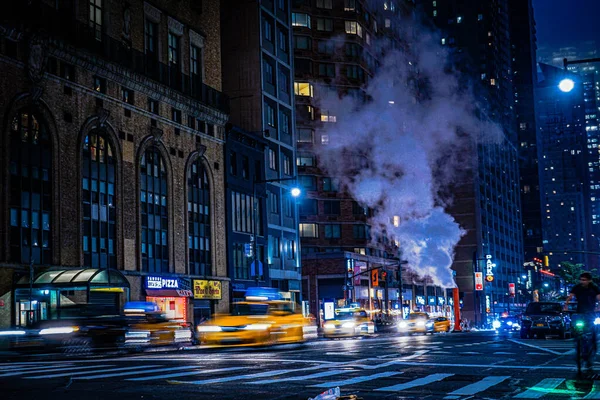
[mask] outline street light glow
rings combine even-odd
[[[544,283],[544,287],[548,287],[550,285],[548,283]]]
[[[297,197],[300,196],[301,192],[301,190],[300,189],[295,187],[291,189],[291,194],[293,197]]]
[[[567,93],[571,92],[573,89],[575,85],[575,83],[572,79],[568,78],[566,78],[559,82],[559,88],[562,92]]]
[[[527,279],[527,275],[522,275],[522,279]]]

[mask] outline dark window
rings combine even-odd
[[[10,226],[9,234],[10,262],[29,264],[32,259],[35,264],[52,264],[51,227],[51,213],[53,209],[52,198],[52,147],[49,134],[45,124],[28,110],[23,110],[13,118],[10,125],[9,172],[10,170],[9,189]]]
[[[182,115],[181,110],[180,110],[173,108],[172,109],[172,119],[173,121],[178,123],[181,124],[182,120]]]
[[[210,189],[207,174],[202,162],[199,158],[191,165],[188,177],[188,231],[189,273],[197,275],[210,275],[212,271],[211,266],[211,229],[210,206]]]
[[[368,208],[361,205],[358,202],[354,201],[353,204],[353,214],[356,215],[362,215],[369,216]]]
[[[280,110],[279,116],[279,120],[280,130],[282,134],[290,135],[290,117],[289,112],[288,112],[282,108]]]
[[[172,33],[168,33],[168,60],[170,65],[175,65],[179,64],[180,50],[179,46],[180,44],[178,36]]]
[[[273,85],[275,84],[274,79],[274,69],[272,64],[268,60],[264,60],[264,73],[265,81],[270,84]]]
[[[317,18],[317,30],[320,31],[333,31],[333,19]]]
[[[295,49],[304,50],[310,50],[312,46],[311,45],[311,38],[307,36],[298,36],[294,35],[294,45]]]
[[[329,177],[324,177],[323,180],[323,191],[332,192],[337,192],[339,189],[339,183],[338,179],[333,178]]]
[[[249,160],[247,156],[242,156],[242,177],[245,179],[249,179]]]
[[[269,103],[270,102],[265,102],[265,118],[267,125],[268,125],[272,127],[276,127],[276,121],[275,110],[274,106]]]
[[[269,20],[265,19],[263,21],[263,31],[264,39],[270,42],[274,41],[273,40],[273,27],[272,23]]]
[[[335,47],[333,42],[329,41],[319,41],[318,44],[318,51],[319,53],[333,55],[335,52]]]
[[[158,115],[159,113],[159,102],[150,98],[148,98],[148,110],[152,113]]]
[[[364,239],[368,237],[369,233],[368,227],[365,225],[353,225],[353,237],[356,239]]]
[[[271,213],[278,214],[279,212],[279,204],[278,195],[275,193],[269,192],[268,195],[269,205],[269,209]]]
[[[299,214],[302,215],[317,215],[317,200],[315,199],[303,199],[299,204]]]
[[[133,105],[134,103],[134,92],[131,90],[124,87],[122,87],[122,101],[129,104]]]
[[[158,47],[157,38],[158,26],[156,23],[146,20],[145,31],[145,40],[146,52],[151,58],[156,59],[158,58]]]
[[[316,4],[317,8],[333,9],[332,8],[332,1],[334,0],[316,0]]]
[[[278,170],[277,165],[277,155],[274,149],[269,149],[268,154],[269,152],[269,168],[272,170]]]
[[[84,266],[95,268],[116,268],[116,206],[115,197],[116,165],[113,155],[113,151],[104,134],[98,131],[94,131],[86,136],[83,143],[82,190],[83,226],[82,249],[84,256]]]
[[[284,67],[280,67],[279,72],[279,89],[284,93],[289,95],[290,93],[290,85],[289,70],[285,69]]]
[[[340,213],[340,201],[324,201],[324,213],[330,215],[339,215]]]
[[[311,129],[299,128],[301,129],[297,129],[297,142],[300,143],[313,143],[313,132]]]
[[[336,65],[327,63],[327,64],[323,63],[319,64],[319,74],[320,76],[331,77],[335,77],[335,66]]]
[[[201,77],[202,73],[201,58],[201,50],[199,47],[192,45],[190,51],[190,56],[191,64],[190,69],[192,76],[196,76]]]
[[[147,149],[141,160],[140,171],[140,191],[141,225],[142,235],[141,242],[142,270],[149,272],[169,272],[168,220],[168,189],[166,167],[162,156],[155,147]]]
[[[94,79],[94,90],[100,93],[101,93],[105,94],[107,85],[106,83],[106,79],[99,77],[95,76]]]
[[[269,236],[269,241],[268,239],[269,247],[269,252],[271,256],[271,257],[278,258],[280,257],[280,239],[279,237]]]
[[[303,187],[308,190],[316,190],[316,179],[314,176],[306,175],[300,175],[298,178],[298,183]]]
[[[282,28],[278,28],[278,46],[281,51],[286,52],[287,52],[288,45],[287,41],[288,39],[287,35],[287,31]]]
[[[230,151],[230,173],[232,176],[236,176],[237,174],[237,157],[236,153],[232,151],[231,153]]]
[[[328,225],[325,225],[324,228],[325,238],[340,238],[341,236],[341,225],[337,224],[332,224]]]
[[[292,217],[293,215],[293,207],[294,209],[293,197],[289,193],[288,195],[284,197],[284,215],[287,217]]]
[[[231,195],[232,207],[232,229],[236,232],[253,233],[255,228],[254,223],[255,225],[254,206],[253,197],[249,195],[232,191]],[[256,212],[256,220],[260,222],[260,205],[257,203]],[[260,236],[262,233],[260,224],[257,230]]]
[[[291,176],[292,174],[291,158],[287,155],[286,154],[282,154],[283,173],[286,175]]]
[[[89,0],[89,25],[94,31],[96,40],[101,41],[102,39],[102,27],[103,21],[102,23],[103,18],[102,13],[102,0]]]

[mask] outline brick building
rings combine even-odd
[[[223,161],[224,125],[228,117],[228,102],[221,92],[220,8],[217,0],[199,2],[90,0],[58,1],[13,2],[4,6],[0,22],[0,118],[0,160],[0,326],[24,325],[33,320],[57,318],[82,303],[102,305],[116,311],[126,300],[153,300],[172,318],[192,321],[205,313],[228,310],[229,294],[226,264]],[[222,299],[192,299],[192,278],[195,285],[221,287]]]

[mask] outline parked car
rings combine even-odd
[[[570,333],[571,327],[571,319],[568,312],[564,312],[562,304],[558,302],[533,302],[528,304],[527,308],[522,318],[522,322],[520,332],[521,339],[532,338],[535,334],[542,338],[546,335],[557,335],[562,339],[566,338]]]

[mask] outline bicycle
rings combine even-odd
[[[573,314],[574,331],[576,342],[576,358],[578,375],[580,376],[584,362],[588,368],[591,368],[597,347],[595,337],[596,323],[600,321],[595,314]]]

